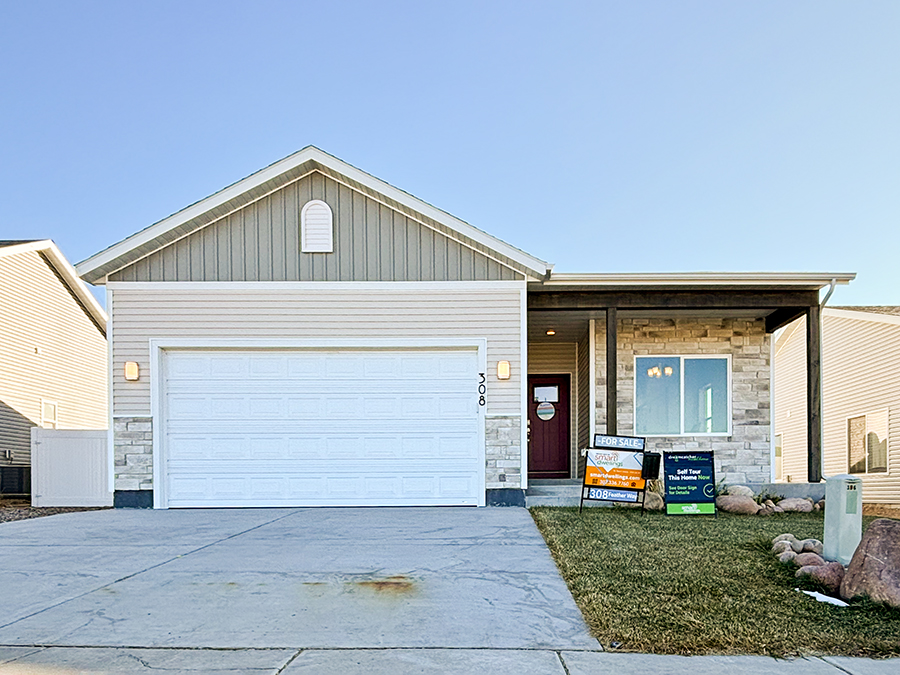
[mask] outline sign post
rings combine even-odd
[[[580,514],[585,500],[621,502],[637,504],[641,495],[640,503],[643,511],[645,497],[646,481],[642,476],[645,438],[614,436],[595,434],[593,446],[581,452],[587,457],[579,510]]]
[[[712,452],[672,452],[664,454],[665,490],[666,514],[671,515],[694,515],[711,514],[717,516],[715,501],[715,470]]]

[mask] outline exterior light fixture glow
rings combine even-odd
[[[548,336],[552,336],[556,334],[556,331],[552,329],[548,330],[547,329],[546,333]]]
[[[126,381],[135,381],[139,380],[139,367],[138,363],[129,361],[125,363],[124,368],[124,377]]]
[[[497,376],[499,380],[506,380],[510,379],[510,362],[503,360],[498,362],[497,371]]]

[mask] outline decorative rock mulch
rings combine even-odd
[[[794,512],[806,513],[824,510],[825,504],[824,499],[816,503],[810,498],[781,498],[776,502],[771,499],[767,499],[758,504],[752,489],[746,486],[737,485],[728,487],[725,494],[719,495],[716,499],[717,509],[724,512],[745,515],[769,516],[777,513]]]
[[[32,507],[25,502],[18,504],[10,505],[7,503],[0,503],[0,523],[48,516],[66,513],[83,511],[98,510],[111,507]]]
[[[772,552],[777,556],[779,561],[786,564],[792,564],[797,567],[796,577],[808,577],[817,582],[833,596],[837,597],[845,574],[844,567],[838,562],[826,562],[821,556],[823,549],[823,543],[815,539],[800,540],[792,534],[786,533],[773,538]]]

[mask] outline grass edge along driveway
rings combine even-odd
[[[883,657],[900,655],[900,611],[861,600],[844,609],[817,601],[793,589],[815,587],[794,578],[794,568],[783,565],[769,552],[771,538],[788,531],[801,538],[823,538],[823,513],[753,517],[720,514],[718,518],[674,516],[617,508],[588,508],[580,516],[577,508],[535,507],[530,511],[594,636],[607,648],[616,641],[620,650],[662,654],[754,654],[781,657],[828,655]],[[875,518],[866,517],[864,527]]]

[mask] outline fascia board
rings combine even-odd
[[[867,311],[840,309],[826,307],[823,314],[830,317],[843,318],[894,325],[900,325],[900,316],[876,313]]]
[[[753,286],[759,287],[774,286],[782,287],[787,286],[823,288],[835,280],[837,284],[848,284],[856,277],[856,273],[788,273],[698,272],[696,273],[589,273],[585,274],[569,273],[553,273],[547,281],[543,282],[543,286],[634,286],[638,287],[657,286]]]
[[[8,256],[30,252],[42,253],[62,278],[71,291],[79,300],[89,313],[95,322],[106,332],[108,316],[85,284],[79,277],[75,269],[64,256],[52,240],[41,240],[17,245],[9,246],[0,249],[0,257]]]
[[[535,272],[539,278],[549,273],[550,265],[490,235],[411,195],[312,146],[309,146],[166,218],[77,264],[78,275],[84,276],[109,263],[128,252],[145,244],[190,220],[211,210],[308,161],[317,162],[404,205],[493,250]]]

